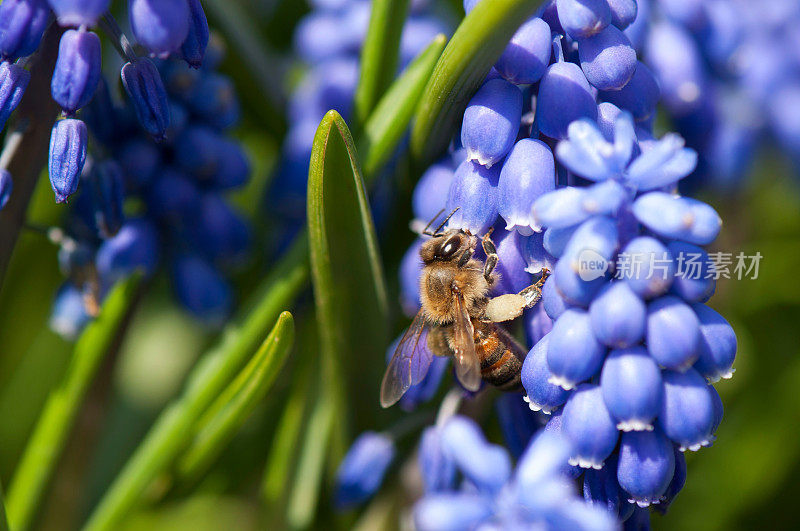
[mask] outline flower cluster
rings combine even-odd
[[[306,188],[309,162],[314,134],[321,119],[328,110],[336,110],[346,121],[351,118],[355,91],[358,81],[360,52],[369,24],[371,4],[368,0],[313,0],[313,11],[301,20],[294,36],[294,49],[307,66],[307,71],[297,87],[293,90],[288,111],[289,129],[282,147],[280,165],[266,198],[269,211],[277,222],[284,225],[285,233],[292,234],[305,222]],[[410,1],[410,12],[403,28],[399,50],[398,68],[402,69],[440,33],[448,33],[444,15],[438,12],[434,3],[423,0]]]
[[[678,130],[699,154],[698,170],[691,180],[696,184],[734,190],[750,170],[759,144],[766,139],[770,145],[779,145],[797,164],[800,159],[800,56],[796,51],[800,46],[800,5],[792,0],[775,0],[762,4],[741,0],[716,0],[709,2],[683,2],[672,0],[639,0],[639,8],[645,15],[631,36],[658,80],[663,94],[663,105]],[[766,53],[771,49],[787,53]]]
[[[498,411],[510,449],[535,432],[538,415],[547,414],[545,431],[557,433],[570,444],[560,472],[582,481],[585,501],[610,511],[619,520],[646,526],[649,505],[665,509],[682,487],[686,476],[683,452],[709,445],[722,416],[722,403],[711,382],[730,377],[736,349],[736,335],[723,317],[704,304],[716,289],[706,246],[716,238],[722,222],[710,205],[677,194],[677,183],[695,170],[698,156],[678,134],[653,137],[653,121],[661,94],[655,74],[638,59],[630,36],[637,30],[637,1],[558,0],[545,3],[537,15],[522,25],[465,110],[461,130],[449,155],[423,173],[413,196],[415,227],[457,208],[447,225],[481,235],[490,230],[497,245],[500,278],[494,294],[519,292],[545,267],[554,272],[545,284],[542,302],[524,317],[529,350],[521,372],[529,410],[527,420],[505,399],[498,402]],[[419,239],[409,250],[400,268],[402,306],[410,314],[419,309]],[[435,368],[402,399],[406,409],[430,399],[445,371]],[[469,514],[455,498],[432,505],[440,514]],[[703,274],[686,275],[677,257],[696,255]],[[622,257],[636,257],[637,268],[615,271]],[[428,462],[422,472],[436,467]],[[467,1],[466,12],[476,3]]]
[[[563,464],[569,454],[570,442],[555,430],[545,430],[528,441],[514,469],[507,449],[486,440],[479,426],[467,417],[457,415],[439,420],[436,425],[426,428],[421,437],[418,458],[424,495],[413,507],[414,528],[421,530],[493,528],[510,529],[550,528],[555,529],[616,530],[616,519],[603,508],[586,503],[574,491],[571,481],[562,472]],[[369,432],[362,435],[353,445],[341,465],[337,480],[337,500],[343,507],[362,501],[378,488],[395,455],[394,443],[388,435]]]
[[[245,184],[249,176],[249,163],[242,148],[225,134],[239,120],[240,108],[231,80],[215,71],[225,53],[217,42],[209,45],[209,29],[199,0],[129,0],[129,20],[137,42],[132,44],[107,11],[108,1],[13,0],[0,4],[0,52],[5,60],[0,66],[5,112],[18,102],[29,72],[10,61],[35,52],[53,10],[60,25],[70,27],[62,34],[52,84],[52,97],[64,111],[52,130],[49,161],[50,179],[58,203],[74,195],[65,228],[50,230],[50,238],[59,245],[59,265],[68,279],[56,297],[50,324],[65,336],[75,336],[96,311],[105,292],[117,279],[139,269],[150,275],[167,254],[177,299],[194,315],[214,325],[224,320],[232,305],[232,292],[220,269],[241,259],[249,244],[249,227],[227,203],[223,192]],[[100,24],[116,45],[124,63],[119,73],[127,99],[119,101],[102,75],[100,38],[87,28]],[[11,184],[6,171],[0,179],[0,204],[6,200]]]

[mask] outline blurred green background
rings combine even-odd
[[[800,493],[795,474],[800,472],[800,183],[796,171],[777,152],[762,153],[745,187],[734,195],[700,194],[719,211],[726,224],[713,250],[763,255],[757,280],[721,280],[711,303],[735,328],[739,342],[734,378],[717,384],[726,412],[713,447],[688,456],[688,483],[665,517],[653,517],[658,529],[706,529],[797,528],[794,501]],[[179,394],[186,373],[216,334],[191,320],[174,304],[164,276],[157,276],[147,287],[115,359],[105,364],[89,395],[46,498],[39,525],[43,529],[74,529],[87,515],[168,400]],[[50,331],[47,322],[52,299],[62,279],[57,267],[56,248],[38,233],[23,232],[0,293],[0,478],[6,487],[47,396],[65,371],[73,346]],[[301,323],[291,358],[275,386],[207,476],[191,493],[176,491],[159,504],[138,510],[126,520],[125,529],[256,529],[281,526],[288,494],[295,486],[291,482],[267,504],[260,492],[263,471],[294,381],[309,380],[302,353],[317,348],[313,326]],[[235,78],[246,118],[235,134],[246,144],[254,169],[251,185],[236,194],[237,205],[250,215],[256,230],[254,259],[235,276],[241,300],[267,271],[270,258],[262,252],[271,229],[259,214],[259,201],[273,168],[284,129],[280,110],[263,99],[262,80],[249,65],[238,30],[241,14],[248,17],[248,35],[273,57],[288,57],[293,27],[308,7],[295,0],[206,0],[205,4],[212,27],[220,28],[230,50],[222,70]],[[405,231],[408,203],[397,208],[390,225],[398,227],[381,241],[393,312],[397,316],[396,266],[413,235]],[[63,208],[54,204],[46,177],[41,178],[29,211],[29,221],[42,225],[58,224]],[[368,511],[368,517],[384,514],[403,500],[389,496],[378,499]],[[307,296],[299,305],[298,321],[310,322]],[[323,516],[330,510],[328,487],[322,488]],[[376,401],[373,396],[350,396],[353,402]],[[300,405],[290,411],[302,418],[310,413]],[[351,514],[338,522],[348,528],[355,520]],[[374,353],[376,366],[382,365],[383,352]],[[409,179],[406,183],[397,201],[407,197]]]

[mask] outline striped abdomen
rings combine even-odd
[[[482,377],[485,381],[506,392],[521,391],[520,375],[526,352],[511,335],[498,324],[473,321],[476,350],[480,363]]]

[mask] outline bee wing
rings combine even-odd
[[[432,360],[433,355],[427,345],[428,328],[425,321],[423,311],[420,310],[398,344],[384,375],[381,386],[380,401],[382,407],[388,408],[399,400],[411,385],[419,383],[427,373]]]
[[[480,363],[475,349],[474,330],[463,297],[459,292],[454,295],[456,309],[454,327],[454,341],[453,358],[457,376],[462,385],[470,391],[477,391],[481,383]]]

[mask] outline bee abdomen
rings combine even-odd
[[[522,362],[520,358],[514,351],[515,344],[510,344],[506,341],[514,339],[502,337],[495,329],[480,340],[480,344],[476,345],[482,353],[481,360],[481,373],[484,380],[496,387],[507,392],[516,391],[521,388],[520,374],[522,367]]]

